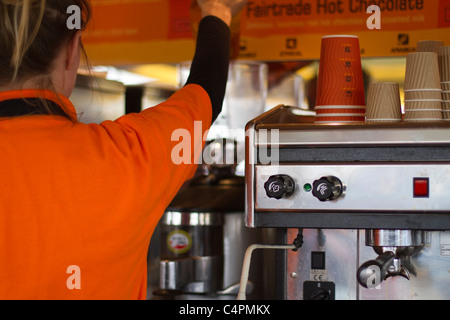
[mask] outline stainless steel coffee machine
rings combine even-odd
[[[278,106],[250,122],[247,127],[246,200],[246,225],[251,228],[277,228],[279,236],[287,244],[292,243],[302,230],[303,244],[296,252],[289,250],[279,252],[281,264],[276,273],[278,278],[277,299],[450,299],[450,293],[450,183],[450,122],[378,124],[315,124],[313,120],[300,116],[296,107]]]

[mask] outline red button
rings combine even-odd
[[[414,178],[414,197],[429,197],[429,178]]]

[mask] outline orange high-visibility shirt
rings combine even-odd
[[[152,233],[168,205],[183,183],[194,175],[196,167],[193,148],[201,149],[203,135],[211,123],[211,104],[208,94],[199,85],[188,85],[176,93],[164,103],[136,114],[126,115],[114,121],[106,121],[99,125],[74,122],[61,116],[39,115],[0,118],[0,299],[145,299],[147,284],[147,252]],[[70,113],[75,114],[75,110],[70,101],[62,96],[58,98],[49,91],[24,90],[0,92],[0,101],[25,97],[43,96],[55,102],[62,101]],[[187,164],[176,164],[172,157],[172,150],[183,141],[180,135],[171,136],[177,129],[190,134],[191,149],[182,151],[192,153]],[[194,128],[200,126],[194,121],[201,121],[202,132],[194,137]]]

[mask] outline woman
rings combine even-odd
[[[72,4],[82,9],[83,29],[90,18],[89,0],[0,0],[0,126],[0,229],[0,299],[144,299],[146,295],[146,256],[152,233],[167,206],[185,181],[193,176],[196,168],[193,151],[190,163],[176,164],[170,159],[174,145],[170,135],[177,129],[188,130],[194,139],[195,122],[201,122],[204,133],[220,112],[226,84],[230,40],[229,27],[233,12],[240,10],[245,0],[198,0],[203,16],[198,32],[197,47],[188,84],[163,103],[136,114],[129,114],[115,121],[87,125],[77,122],[75,109],[68,99],[73,89],[82,51],[80,30],[70,30],[66,27],[67,9]],[[201,150],[202,142],[192,140],[192,149]]]

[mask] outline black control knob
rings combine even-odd
[[[318,180],[314,181],[313,186],[313,195],[318,198],[321,202],[334,200],[338,198],[342,195],[343,189],[343,185],[341,181],[337,178],[332,176],[326,176],[328,177],[323,177]]]
[[[328,291],[324,289],[318,289],[314,291],[313,292],[309,298],[309,300],[331,300],[331,299],[330,295]]]
[[[294,180],[290,177],[286,175],[274,175],[276,176],[271,176],[268,180],[264,185],[265,190],[268,197],[278,199],[287,198],[291,196],[294,192],[295,188],[295,184]]]

